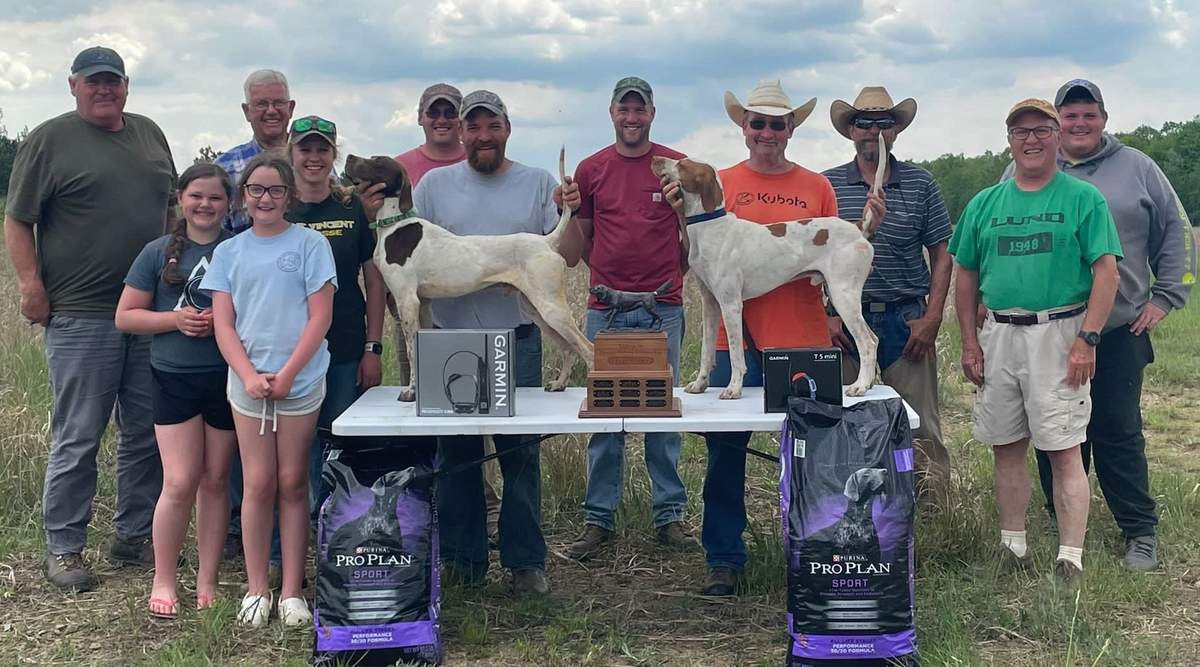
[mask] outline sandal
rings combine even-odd
[[[273,600],[273,595],[269,590],[266,595],[255,595],[248,592],[243,599],[236,619],[243,623],[257,627],[261,627],[267,624]]]
[[[178,608],[179,604],[178,600],[150,597],[148,603],[148,613],[154,619],[174,621],[178,618]]]
[[[198,611],[200,611],[211,608],[215,605],[217,597],[216,595],[209,595],[197,594],[196,601],[196,607]]]
[[[313,619],[308,607],[304,599],[297,597],[281,599],[278,606],[278,615],[281,621],[285,626],[296,627],[308,625],[312,624]]]

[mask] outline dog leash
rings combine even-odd
[[[391,216],[369,223],[368,227],[371,229],[381,229],[409,218],[417,217],[415,208],[394,216]]]

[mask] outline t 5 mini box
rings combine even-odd
[[[513,331],[509,329],[485,330],[447,329],[419,330],[416,337],[417,416],[510,417],[515,415],[515,378],[513,366]]]
[[[842,406],[841,361],[842,352],[838,347],[820,348],[771,349],[763,351],[764,389],[764,412],[787,412],[787,400],[790,395],[802,396],[838,406]]]

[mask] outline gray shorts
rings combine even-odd
[[[247,394],[241,380],[232,369],[230,369],[226,388],[230,407],[240,415],[261,419],[260,435],[265,433],[267,420],[272,422],[272,432],[277,429],[276,416],[301,416],[310,414],[319,410],[325,397],[326,390],[324,377],[316,389],[306,395],[294,398],[276,400],[270,399],[256,399]]]

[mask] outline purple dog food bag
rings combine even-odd
[[[781,512],[787,560],[789,667],[837,666],[841,667],[912,666],[917,664],[913,593],[914,492],[912,439],[906,413],[901,399],[865,401],[846,408],[802,398],[791,398],[780,443],[781,477]]]
[[[440,598],[436,512],[431,492],[430,468],[418,466],[384,472],[369,486],[361,484],[353,469],[337,461],[326,461],[323,478],[331,493],[321,508],[318,531],[315,664],[388,665],[398,662],[440,664],[442,653],[440,638]]]

